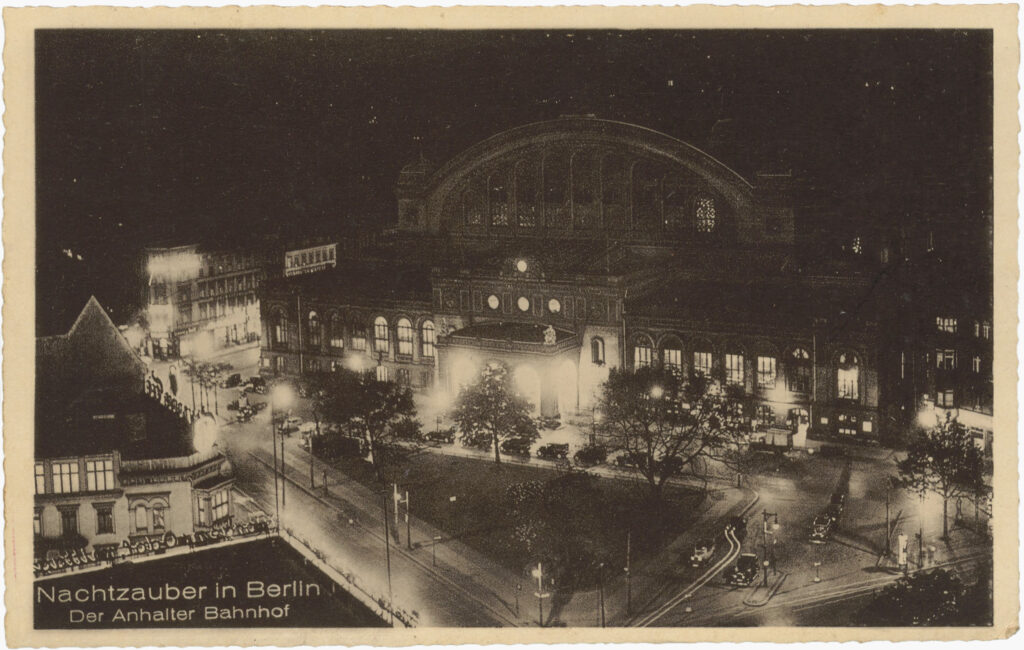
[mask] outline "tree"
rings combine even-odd
[[[646,481],[652,501],[661,502],[664,483],[670,478],[703,465],[705,460],[729,458],[747,437],[740,427],[740,403],[730,386],[722,390],[716,381],[700,373],[691,374],[686,381],[670,368],[645,367],[635,370],[611,369],[608,380],[602,385],[597,407],[602,415],[599,430],[611,450],[624,452],[632,468]]]
[[[460,439],[465,446],[493,447],[496,465],[501,463],[500,446],[502,441],[512,439],[533,443],[539,436],[536,425],[530,416],[532,405],[515,390],[506,367],[500,364],[488,364],[482,370],[477,382],[463,389],[458,396],[451,416],[460,428]]]
[[[378,480],[383,480],[383,468],[403,456],[397,444],[398,439],[409,434],[408,420],[415,418],[416,412],[411,391],[407,388],[391,382],[381,382],[369,375],[343,369],[332,373],[323,373],[311,376],[309,384],[314,416],[318,429],[321,422],[332,422],[341,426],[364,441]]]
[[[919,572],[901,578],[896,582],[886,587],[857,617],[862,625],[880,626],[911,626],[956,625],[961,618],[965,589],[957,576],[943,569]]]
[[[943,503],[943,539],[948,538],[948,505],[950,500],[960,496],[976,496],[980,485],[984,485],[984,460],[982,452],[974,444],[973,436],[954,418],[947,415],[944,421],[938,421],[936,426],[919,434],[909,445],[906,458],[898,464],[899,481],[907,489],[922,496],[930,492],[941,496]]]

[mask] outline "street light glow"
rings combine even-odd
[[[286,383],[281,383],[274,386],[271,393],[271,398],[275,409],[286,409],[290,407],[294,401],[294,392],[291,386]]]
[[[664,394],[664,390],[660,385],[656,385],[651,388],[650,393],[651,397],[655,399],[661,399]]]

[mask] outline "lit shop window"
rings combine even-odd
[[[219,490],[212,495],[212,516],[215,523],[227,519],[229,512],[229,495],[227,490]]]
[[[954,390],[944,390],[937,392],[936,398],[936,405],[945,408],[954,408]]]
[[[801,348],[795,348],[792,353],[787,375],[788,387],[790,391],[806,393],[810,391],[811,383],[811,367],[810,358],[808,352]]]
[[[936,369],[952,370],[956,368],[956,350],[946,349],[948,350],[936,350]]]
[[[743,355],[738,354],[726,354],[725,363],[726,361],[726,381],[731,384],[742,384],[744,380]]]
[[[771,388],[775,386],[776,378],[776,357],[758,356],[757,383],[759,388]]]
[[[955,334],[957,331],[957,319],[952,317],[940,317],[936,317],[936,326],[938,331],[942,332]]]
[[[374,351],[387,353],[389,350],[388,327],[387,322],[383,317],[376,317],[374,324]]]
[[[709,352],[694,352],[694,372],[700,373],[708,376],[711,374],[712,366],[712,354]]]
[[[96,491],[110,490],[114,488],[113,464],[111,459],[86,461],[86,476],[87,490],[91,492]]]
[[[46,490],[45,487],[45,467],[43,463],[35,463],[35,494],[44,494]]]
[[[840,355],[837,373],[837,382],[838,398],[843,399],[855,400],[859,399],[859,359],[853,354],[845,353]]]
[[[677,347],[667,347],[663,349],[663,362],[665,367],[670,369],[677,373],[682,372],[682,350]]]
[[[431,358],[435,357],[435,327],[432,321],[427,320],[421,326],[422,356],[426,358]]]
[[[308,329],[309,345],[315,347],[319,347],[321,343],[321,335],[320,320],[316,311],[309,312],[307,321]]]
[[[411,356],[413,352],[413,347],[414,331],[411,322],[405,318],[401,318],[397,324],[397,335],[398,355]]]
[[[637,339],[634,345],[634,367],[637,369],[651,366],[652,356],[652,347],[649,341],[645,338],[641,338]]]
[[[57,493],[79,492],[79,477],[78,464],[73,462],[67,463],[55,463],[52,465],[53,477],[53,491]]]

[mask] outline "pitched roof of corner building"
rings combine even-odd
[[[118,449],[130,457],[148,457],[153,454],[188,453],[191,448],[190,428],[166,409],[144,395],[144,385],[147,367],[120,333],[96,299],[92,296],[66,334],[36,338],[35,444],[37,456],[49,457],[100,453]]]

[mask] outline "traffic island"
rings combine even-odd
[[[766,587],[763,583],[758,585],[743,601],[744,604],[751,607],[760,607],[766,605],[781,587],[789,573],[781,572],[770,579]]]

